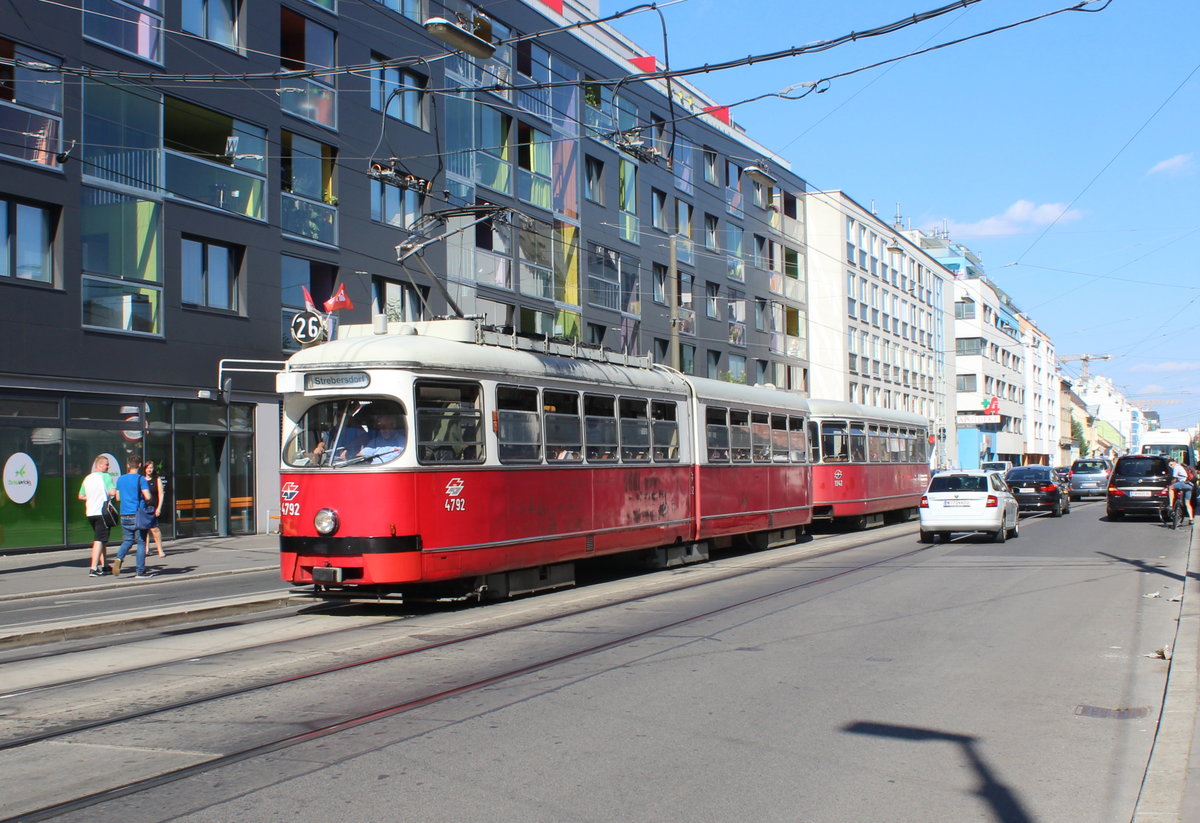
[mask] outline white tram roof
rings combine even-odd
[[[922,427],[928,425],[928,419],[920,415],[896,410],[882,409],[844,401],[819,399],[809,400],[812,417],[817,418],[828,418],[844,420],[860,420],[874,423],[899,426]]]
[[[563,380],[610,388],[685,393],[687,382],[701,401],[710,404],[741,405],[803,413],[807,411],[807,400],[798,393],[687,376],[661,366],[654,366],[650,359],[565,343],[501,333],[485,328],[476,319],[453,319],[408,323],[388,322],[386,326],[348,325],[338,327],[336,339],[292,354],[276,382],[279,392],[302,391],[304,373],[321,371],[358,371],[368,369],[401,369],[424,373],[441,373],[478,379],[481,375],[520,380]]]
[[[300,391],[302,373],[321,371],[392,369],[467,377],[533,381],[562,380],[609,388],[682,393],[686,391],[681,376],[669,371],[651,368],[649,359],[584,348],[569,344],[504,334],[484,329],[473,319],[457,319],[409,323],[389,323],[384,331],[369,325],[340,326],[335,340],[301,350],[290,357],[277,382],[280,391]]]

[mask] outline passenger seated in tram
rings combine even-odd
[[[378,417],[373,428],[368,428],[365,440],[357,452],[358,458],[370,458],[364,462],[378,464],[389,462],[402,454],[406,446],[406,431],[399,423],[396,415],[385,414]]]

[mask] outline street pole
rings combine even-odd
[[[670,368],[680,371],[681,366],[679,326],[679,313],[678,309],[679,297],[677,256],[677,233],[672,233],[669,238],[668,294],[670,318],[669,357]]]

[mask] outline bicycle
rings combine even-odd
[[[1162,509],[1162,517],[1164,524],[1173,530],[1177,529],[1187,518],[1187,499],[1190,494],[1190,489],[1186,492],[1180,489],[1175,491],[1174,498],[1174,503],[1168,508]]]

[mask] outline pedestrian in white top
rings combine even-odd
[[[116,495],[115,484],[109,470],[109,458],[101,453],[94,458],[92,472],[83,479],[78,495],[78,499],[85,501],[85,514],[93,530],[94,539],[92,543],[89,576],[101,576],[107,572],[106,548],[110,533],[110,528],[105,521],[102,512],[105,502]]]

